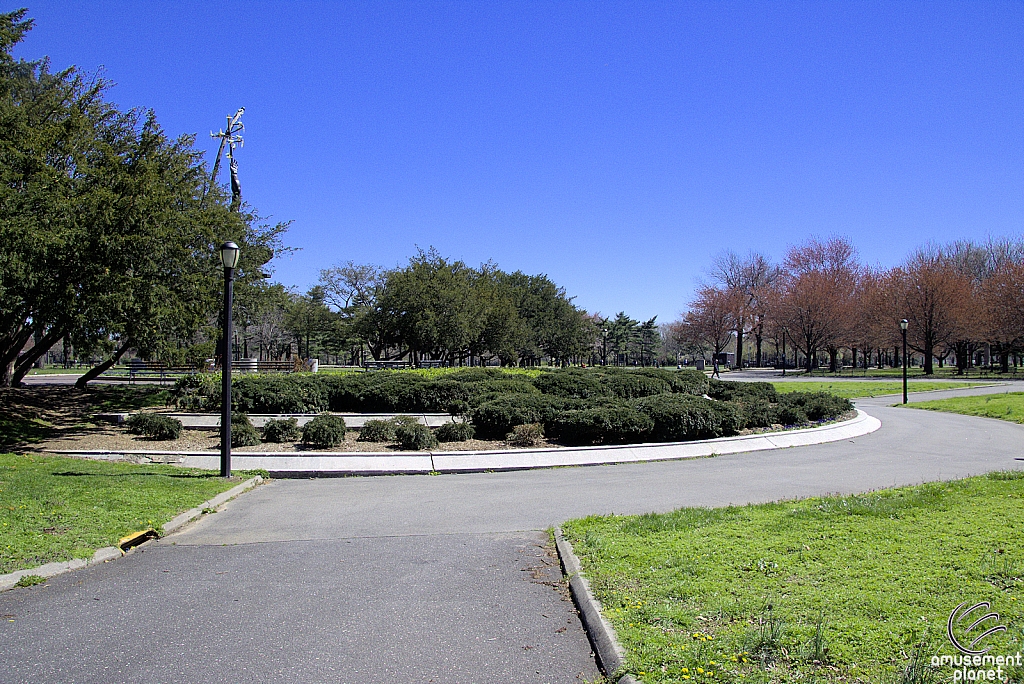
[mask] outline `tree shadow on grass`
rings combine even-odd
[[[51,474],[60,477],[93,477],[116,478],[136,477],[145,476],[153,476],[182,479],[219,479],[222,477],[217,473],[212,471],[208,473],[164,473],[146,472],[124,473],[101,473],[70,471],[64,472],[55,472]]]

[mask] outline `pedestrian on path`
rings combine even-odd
[[[720,379],[720,368],[719,363],[717,358],[714,358],[713,367],[713,372],[712,377],[716,377]]]

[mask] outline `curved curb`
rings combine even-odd
[[[856,408],[856,417],[843,422],[802,429],[686,442],[660,443],[563,448],[516,449],[486,451],[381,453],[377,452],[233,452],[233,466],[238,470],[264,469],[276,477],[295,477],[398,474],[457,473],[518,470],[567,466],[601,465],[666,460],[674,460],[811,445],[855,438],[879,430],[882,422]],[[217,469],[220,455],[215,452],[134,451],[95,451],[69,450],[57,452],[99,458],[129,455],[153,457],[181,457],[177,465],[205,469]]]
[[[54,562],[31,568],[0,575],[0,592],[12,589],[23,576],[39,576],[47,579],[64,573],[120,558],[126,553],[119,548],[112,546],[98,549],[90,559],[74,559],[70,561]],[[239,495],[263,482],[263,477],[257,476],[218,495],[194,508],[179,515],[163,526],[164,534],[169,534],[202,515],[205,510],[216,508]]]
[[[564,574],[569,580],[570,593],[579,611],[582,622],[601,669],[608,678],[618,684],[638,684],[630,674],[618,674],[625,666],[625,652],[618,640],[614,629],[601,613],[601,604],[592,594],[587,579],[583,576],[579,560],[573,550],[571,543],[564,538],[560,527],[555,527],[554,534],[556,548],[562,564]]]

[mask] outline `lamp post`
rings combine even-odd
[[[221,259],[224,269],[223,346],[222,377],[221,453],[220,472],[221,477],[230,477],[231,471],[231,412],[232,324],[233,286],[234,270],[239,262],[240,250],[235,242],[224,242],[220,249]]]
[[[606,366],[607,350],[607,338],[608,332],[607,328],[602,329],[603,336],[602,359],[602,366]]]
[[[902,352],[903,356],[902,361],[903,397],[903,404],[908,404],[907,362],[907,337],[908,319],[901,319],[900,326],[902,334]]]

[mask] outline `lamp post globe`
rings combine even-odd
[[[901,319],[900,324],[902,336],[902,352],[903,356],[902,361],[903,400],[903,404],[908,404],[908,393],[907,370],[908,366],[907,353],[907,337],[908,319]]]
[[[233,336],[232,327],[233,289],[234,271],[238,264],[240,256],[240,248],[234,242],[228,241],[220,247],[220,256],[224,271],[223,340],[222,373],[222,397],[220,475],[224,477],[231,477],[231,388],[232,354],[231,342]]]

